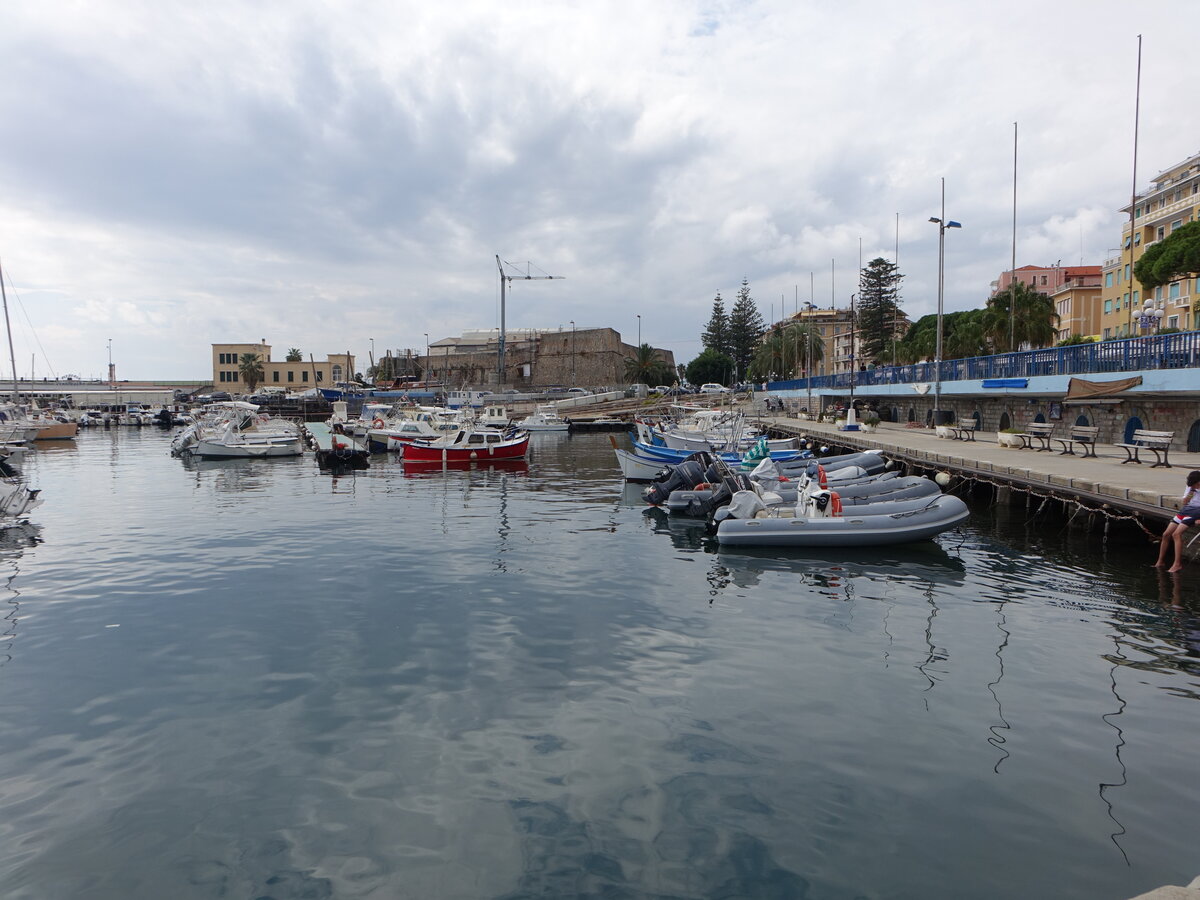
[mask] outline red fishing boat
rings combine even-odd
[[[403,461],[428,462],[466,462],[525,458],[529,443],[529,432],[520,431],[503,433],[495,430],[467,428],[434,440],[415,440],[403,446]]]

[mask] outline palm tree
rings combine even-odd
[[[301,350],[298,348],[293,347],[288,349],[285,359],[288,362],[302,362],[303,358]]]
[[[1032,349],[1050,346],[1057,338],[1056,324],[1059,320],[1052,301],[1046,294],[1038,292],[1023,282],[1018,281],[989,299],[986,310],[985,333],[994,352],[1009,352],[1027,343]]]
[[[246,384],[248,392],[253,392],[259,383],[263,382],[264,374],[264,368],[260,357],[253,353],[245,353],[240,356],[239,371],[242,381]]]
[[[673,377],[671,367],[656,355],[656,351],[648,343],[643,343],[636,351],[635,356],[625,360],[625,379],[630,382],[651,385],[662,383],[669,380]]]

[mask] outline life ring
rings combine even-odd
[[[824,489],[828,487],[827,475],[824,467],[818,464],[817,470],[818,476],[818,483],[820,488]]]
[[[841,517],[843,512],[842,502],[837,492],[830,492],[830,513],[831,517]]]
[[[385,424],[382,418],[377,416],[372,420],[372,426],[376,428],[383,428]]]

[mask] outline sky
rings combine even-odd
[[[607,327],[692,359],[718,292],[730,306],[744,278],[767,321],[804,303],[848,305],[861,260],[899,255],[903,306],[912,318],[936,311],[941,189],[945,181],[945,216],[964,225],[946,235],[944,311],[980,307],[1012,254],[1014,122],[1017,126],[1017,265],[1098,264],[1116,245],[1131,190],[1138,33],[1143,37],[1138,184],[1200,150],[1194,77],[1180,55],[1181,26],[1196,20],[1193,0],[970,3],[778,0],[455,3],[177,0],[17,0],[0,5],[0,247],[20,375],[104,377],[110,353],[120,379],[207,378],[213,342],[268,341],[278,360],[290,346],[308,353],[404,351],[467,330],[499,327],[500,283],[495,257],[563,280],[516,281],[505,304],[508,328]]]

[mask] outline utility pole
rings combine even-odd
[[[511,274],[504,272],[506,264],[511,269],[516,270],[516,266],[510,263],[504,262],[496,255],[496,259],[501,281],[501,295],[500,328],[498,346],[498,386],[502,386],[505,382],[506,324],[505,319],[506,309],[506,289],[514,279],[530,281],[535,280],[548,280],[561,279],[565,276],[540,275],[534,276],[530,274],[531,263],[527,262],[524,274]]]

